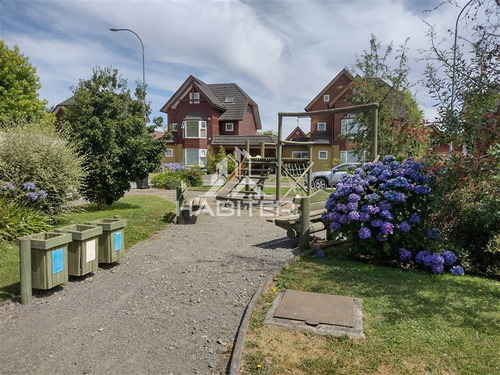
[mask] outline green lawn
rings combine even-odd
[[[126,249],[148,238],[154,233],[164,228],[173,218],[175,210],[175,204],[159,197],[153,196],[144,196],[138,195],[123,198],[106,209],[101,211],[97,210],[96,204],[89,204],[82,206],[82,212],[74,213],[67,216],[56,227],[89,221],[116,215],[120,215],[128,221],[125,233]],[[0,302],[6,299],[13,298],[19,295],[19,250],[15,243],[0,242]]]
[[[252,318],[250,328],[245,341],[243,373],[292,374],[467,374],[487,374],[500,373],[500,281],[470,276],[458,277],[447,274],[436,276],[423,271],[407,271],[346,260],[327,251],[327,256],[322,259],[307,257],[295,265],[284,268],[275,280],[275,289],[270,288],[262,296]],[[315,335],[310,333],[284,330],[262,325],[262,321],[278,289],[284,288],[363,298],[363,324],[366,337],[364,341]]]

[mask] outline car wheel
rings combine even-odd
[[[328,185],[326,180],[322,178],[319,178],[314,181],[314,187],[319,190],[320,189],[325,189],[329,186]]]

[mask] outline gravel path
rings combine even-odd
[[[269,272],[294,257],[292,246],[282,230],[245,210],[241,217],[213,217],[203,214],[194,225],[171,225],[154,237],[129,249],[124,259],[117,266],[101,269],[92,276],[72,279],[64,288],[56,288],[52,293],[40,292],[31,305],[7,304],[0,308],[0,374],[204,374],[225,373],[231,347],[243,312],[254,291]]]

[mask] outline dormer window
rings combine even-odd
[[[234,124],[232,123],[226,123],[225,126],[225,130],[228,132],[233,132],[234,130]]]
[[[323,101],[325,102],[329,102],[330,100],[330,96],[327,94],[326,93],[323,97]]]
[[[322,132],[326,131],[326,122],[318,122],[317,125],[317,130],[318,132]]]
[[[233,103],[234,101],[234,96],[228,96],[226,97],[224,102],[227,103]]]
[[[199,104],[200,102],[200,93],[198,92],[193,92],[189,93],[189,103],[192,104]]]

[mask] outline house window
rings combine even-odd
[[[328,158],[328,151],[326,150],[322,150],[318,151],[318,159],[323,160],[329,159]]]
[[[188,120],[187,121],[183,121],[183,137],[186,138],[206,138],[206,121]]]
[[[325,102],[329,102],[330,100],[330,96],[327,94],[326,93],[323,97],[323,101]]]
[[[317,131],[326,131],[326,122],[318,122],[317,125]]]
[[[172,132],[177,132],[177,123],[173,123],[172,122],[171,127]]]
[[[359,125],[355,118],[344,118],[342,119],[341,120],[341,135],[345,136],[350,134],[354,134],[358,133],[359,129]]]
[[[226,123],[225,126],[225,130],[229,132],[235,131],[234,130],[234,124],[232,123]]]
[[[232,103],[234,100],[234,96],[228,96],[226,97],[224,102],[227,103]]]
[[[340,151],[340,159],[342,163],[355,163],[360,161],[354,150],[348,150],[350,151],[344,150],[342,151]]]
[[[292,151],[292,158],[309,158],[309,152],[307,151]]]
[[[204,166],[206,163],[206,150],[204,149],[185,149],[184,152],[184,164],[190,166]]]
[[[165,156],[165,157],[169,158],[173,157],[173,149],[166,149]]]
[[[199,104],[200,102],[200,96],[199,92],[193,92],[189,93],[189,103],[192,104]]]

